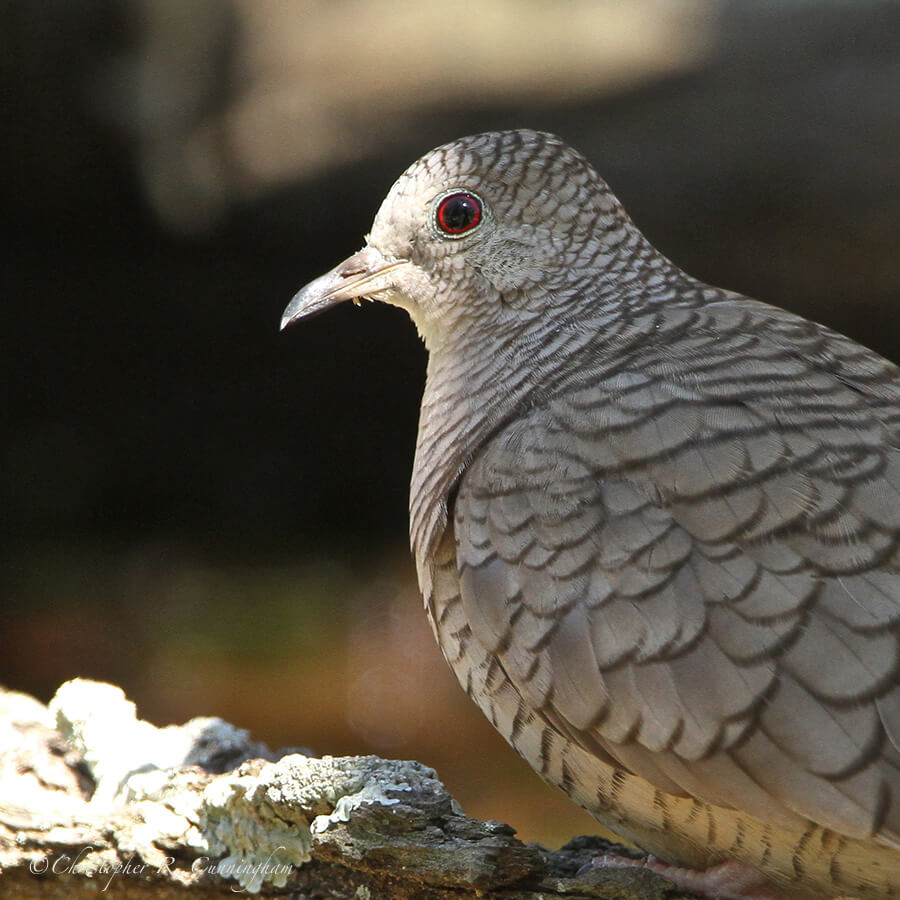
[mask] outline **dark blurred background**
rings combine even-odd
[[[275,746],[303,744],[321,753],[379,753],[433,764],[471,815],[509,820],[526,837],[558,842],[593,823],[539,781],[504,745],[451,679],[425,623],[406,547],[406,506],[425,355],[406,316],[387,307],[342,308],[279,335],[280,313],[296,289],[358,248],[384,193],[404,167],[437,143],[480,130],[525,126],[555,131],[590,157],[655,244],[691,273],[825,322],[900,360],[900,4],[891,0],[568,0],[461,0],[450,7],[411,0],[119,0],[0,1],[0,196],[7,224],[2,242],[0,514],[0,683],[48,699],[61,682],[78,674],[118,682],[156,724],[220,714]]]

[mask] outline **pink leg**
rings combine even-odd
[[[642,860],[610,855],[595,857],[593,864],[599,867],[637,867],[650,869],[684,890],[712,900],[789,900],[788,896],[779,892],[755,869],[745,864],[733,861],[718,864],[704,871],[678,867],[664,862],[652,856]]]

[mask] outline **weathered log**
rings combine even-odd
[[[367,757],[313,757],[294,751],[278,757],[243,731],[217,718],[196,718],[181,726],[158,728],[136,717],[134,706],[118,687],[79,679],[63,684],[47,708],[26,694],[0,692],[0,898],[96,897],[98,890],[110,897],[227,897],[236,891],[301,898],[436,900],[483,897],[523,900],[552,897],[639,900],[682,897],[668,882],[645,870],[588,867],[597,853],[630,852],[598,838],[579,838],[555,852],[519,841],[510,825],[467,818],[432,770],[419,763]]]

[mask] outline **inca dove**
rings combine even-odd
[[[430,352],[411,490],[411,540],[425,606],[440,646],[460,682],[510,744],[543,776],[620,834],[671,863],[702,869],[731,858],[757,868],[786,891],[900,898],[900,369],[850,339],[784,311],[687,277],[650,245],[588,163],[556,138],[528,130],[464,138],[426,154],[400,177],[379,209],[365,248],[299,292],[285,311],[282,325],[341,301],[371,298],[401,306],[410,313]]]

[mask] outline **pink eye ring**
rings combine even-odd
[[[454,237],[462,235],[476,228],[483,219],[483,203],[476,195],[465,191],[456,191],[441,198],[437,204],[435,212],[435,219],[438,229],[446,235]]]

